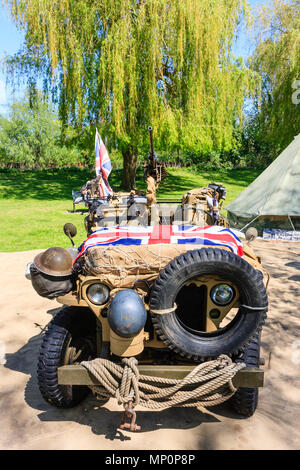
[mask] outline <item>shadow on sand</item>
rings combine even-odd
[[[40,325],[36,325],[41,329],[40,333],[30,338],[28,342],[13,354],[7,354],[6,359],[5,368],[20,372],[29,376],[25,391],[25,401],[32,408],[40,411],[38,418],[43,422],[60,422],[73,421],[91,428],[92,432],[97,435],[104,435],[106,439],[111,440],[118,439],[123,441],[132,439],[128,435],[124,434],[118,428],[121,418],[122,408],[118,411],[111,411],[106,407],[90,393],[83,402],[75,408],[69,409],[59,409],[52,406],[44,401],[39,391],[37,380],[36,366],[40,347],[45,329]],[[192,408],[176,408],[166,409],[159,411],[153,411],[149,410],[137,411],[137,423],[142,426],[142,432],[147,432],[159,429],[192,429],[198,426],[202,423],[215,423],[219,422],[218,415],[237,419],[237,417],[230,409],[228,404],[224,404],[213,408],[206,413]],[[53,309],[46,312],[53,316],[57,313],[58,309]],[[109,405],[114,402],[111,398]],[[212,410],[214,414],[210,414]]]

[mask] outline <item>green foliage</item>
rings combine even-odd
[[[300,131],[300,26],[300,5],[299,0],[273,0],[272,5],[262,7],[257,25],[258,31],[257,46],[254,54],[250,62],[251,68],[262,76],[262,88],[261,101],[258,100],[256,117],[258,121],[256,127],[257,137],[261,145],[270,148],[273,156],[288,145]],[[292,99],[293,94],[295,101],[297,98],[298,104],[294,103]],[[298,85],[294,82],[298,81]]]
[[[264,169],[271,164],[271,163],[278,155],[280,153],[278,144],[273,146],[270,143],[262,132],[259,116],[252,116],[250,115],[246,121],[241,133],[240,134],[240,145],[237,153],[239,165],[243,166],[247,166],[250,168],[257,168]]]
[[[72,146],[61,145],[61,124],[52,108],[38,95],[34,101],[31,100],[13,103],[10,108],[8,118],[0,117],[0,165],[7,167],[32,168],[47,168],[52,166],[61,167],[63,166],[68,167],[78,164],[82,159],[78,150]]]
[[[227,152],[235,145],[234,128],[242,123],[244,98],[255,91],[259,78],[256,73],[246,68],[241,61],[235,61],[232,55],[232,45],[239,22],[243,15],[249,17],[246,0],[179,0],[171,2],[167,0],[96,0],[5,0],[13,18],[26,35],[24,50],[6,61],[9,76],[12,80],[23,74],[33,83],[39,74],[44,79],[45,89],[58,101],[60,117],[65,124],[70,123],[76,128],[83,142],[89,142],[90,127],[86,132],[82,132],[82,126],[89,127],[89,120],[95,117],[100,125],[100,135],[109,139],[109,148],[116,148],[123,153],[126,185],[132,184],[132,174],[136,168],[136,155],[147,146],[147,127],[150,122],[155,130],[155,145],[158,150],[181,151],[198,155],[207,155],[211,152]]]

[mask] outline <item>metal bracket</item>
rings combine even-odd
[[[122,415],[120,427],[120,429],[128,429],[131,431],[137,431],[141,430],[141,426],[137,425],[136,422],[136,412],[133,410],[132,405],[132,401],[131,401],[126,405],[125,406],[125,410]],[[126,418],[131,418],[131,422],[130,423],[126,423]]]

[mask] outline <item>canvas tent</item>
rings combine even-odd
[[[241,229],[246,225],[255,226],[261,234],[263,228],[279,228],[291,230],[294,226],[295,230],[300,230],[300,133],[290,144],[272,163],[262,174],[258,177],[235,199],[226,208],[228,211],[228,218],[231,226]]]

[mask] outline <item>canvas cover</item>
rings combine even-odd
[[[143,280],[149,282],[155,280],[160,272],[168,263],[181,254],[191,250],[199,249],[202,247],[188,244],[182,245],[169,244],[171,245],[163,244],[165,245],[148,245],[132,246],[110,245],[103,247],[94,247],[89,249],[85,255],[85,269],[88,274],[96,276],[101,281],[109,282],[113,287],[133,287],[136,280]]]
[[[291,143],[258,178],[257,178],[235,199],[226,208],[228,211],[229,220],[232,213],[237,218],[252,219],[258,216],[281,216],[300,217],[300,133]]]
[[[85,274],[95,276],[101,281],[106,283],[110,283],[111,287],[116,288],[125,287],[132,288],[137,280],[151,282],[156,279],[163,268],[172,260],[183,253],[189,251],[204,248],[200,245],[188,244],[179,245],[175,244],[156,244],[154,245],[125,246],[119,245],[98,246],[88,249],[83,258]],[[257,269],[261,269],[261,266],[252,249],[247,244],[243,244],[243,258],[251,264]],[[218,246],[217,248],[232,251],[227,247],[222,247]],[[139,284],[139,287],[143,288],[143,286]]]

